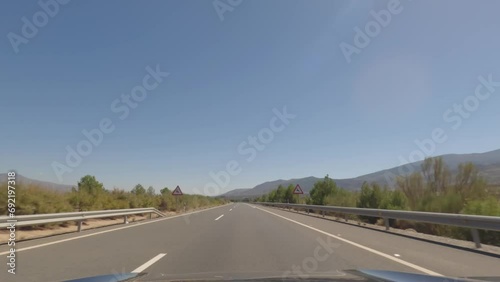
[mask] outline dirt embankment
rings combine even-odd
[[[16,242],[20,242],[20,241],[57,235],[75,232],[77,231],[77,222],[65,222],[63,223],[59,223],[42,226],[33,226],[17,227],[16,234]],[[82,224],[82,230],[92,229],[112,225],[123,224],[125,218],[121,217],[114,218],[92,219],[85,220]],[[149,219],[149,215],[128,215],[128,223]],[[0,245],[8,242],[10,230],[0,230]],[[163,211],[163,213],[167,215],[167,217],[177,215],[182,213]],[[188,211],[188,212],[203,209],[210,208],[206,207]],[[156,214],[152,214],[153,219],[158,217]]]

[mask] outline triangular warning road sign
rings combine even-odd
[[[297,184],[293,192],[293,194],[304,194],[304,193],[300,186]]]
[[[183,193],[180,188],[181,187],[177,186],[172,193],[172,195],[177,196],[183,195]]]

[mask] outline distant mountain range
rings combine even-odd
[[[16,178],[16,182],[18,183],[22,183],[26,185],[34,185],[45,188],[52,189],[60,191],[71,191],[72,185],[59,184],[55,183],[36,180],[31,179],[23,176],[17,173]],[[7,173],[0,173],[0,183],[6,183],[8,178]]]
[[[471,162],[475,164],[479,170],[481,175],[491,184],[500,184],[500,150],[490,151],[492,152],[469,154],[452,154],[440,156],[448,166],[452,173],[456,171],[459,164],[467,162]],[[408,168],[410,167],[419,172],[422,161],[412,163],[360,176],[355,178],[341,179],[334,179],[339,187],[350,190],[358,190],[365,181],[370,182],[376,182],[383,186],[386,185],[393,186],[391,180],[396,176],[409,174]],[[270,192],[275,189],[280,185],[287,186],[290,184],[294,185],[299,184],[306,194],[312,189],[314,183],[322,179],[317,177],[310,176],[304,178],[285,180],[282,179],[263,183],[251,188],[235,189],[221,195],[219,195],[231,199],[235,199],[254,198]],[[59,184],[31,179],[18,174],[16,177],[17,182],[21,182],[28,185],[35,185],[46,188],[62,191],[71,191],[72,185]],[[0,183],[6,183],[7,179],[7,173],[0,173]]]
[[[464,154],[450,154],[441,156],[452,173],[456,172],[459,164],[469,162],[475,163],[481,174],[490,184],[500,184],[500,150],[496,150],[484,153]],[[358,190],[362,186],[363,182],[376,182],[383,186],[386,185],[393,186],[393,180],[395,176],[403,176],[415,171],[420,171],[421,161],[412,163],[360,176],[355,178],[341,179],[334,179],[338,186],[348,190]],[[275,189],[280,185],[287,186],[290,184],[294,185],[299,184],[306,194],[312,189],[314,183],[322,179],[311,176],[303,178],[286,180],[277,180],[263,183],[249,189],[236,189],[220,195],[230,199],[254,198],[270,192]]]

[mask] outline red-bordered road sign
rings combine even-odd
[[[172,193],[172,195],[176,196],[180,196],[184,194],[183,193],[180,188],[181,187],[177,186]]]
[[[300,186],[297,184],[293,192],[293,194],[304,194],[304,193]]]

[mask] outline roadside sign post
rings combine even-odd
[[[176,202],[176,211],[179,211],[179,209],[178,196],[182,196],[183,194],[183,193],[180,188],[181,187],[177,186],[172,193],[173,196],[175,196]]]
[[[300,199],[300,195],[305,194],[304,193],[302,189],[298,183],[293,191],[294,196],[295,195],[299,195],[298,198],[299,196],[299,201]],[[298,210],[297,208],[297,212],[299,212]]]

